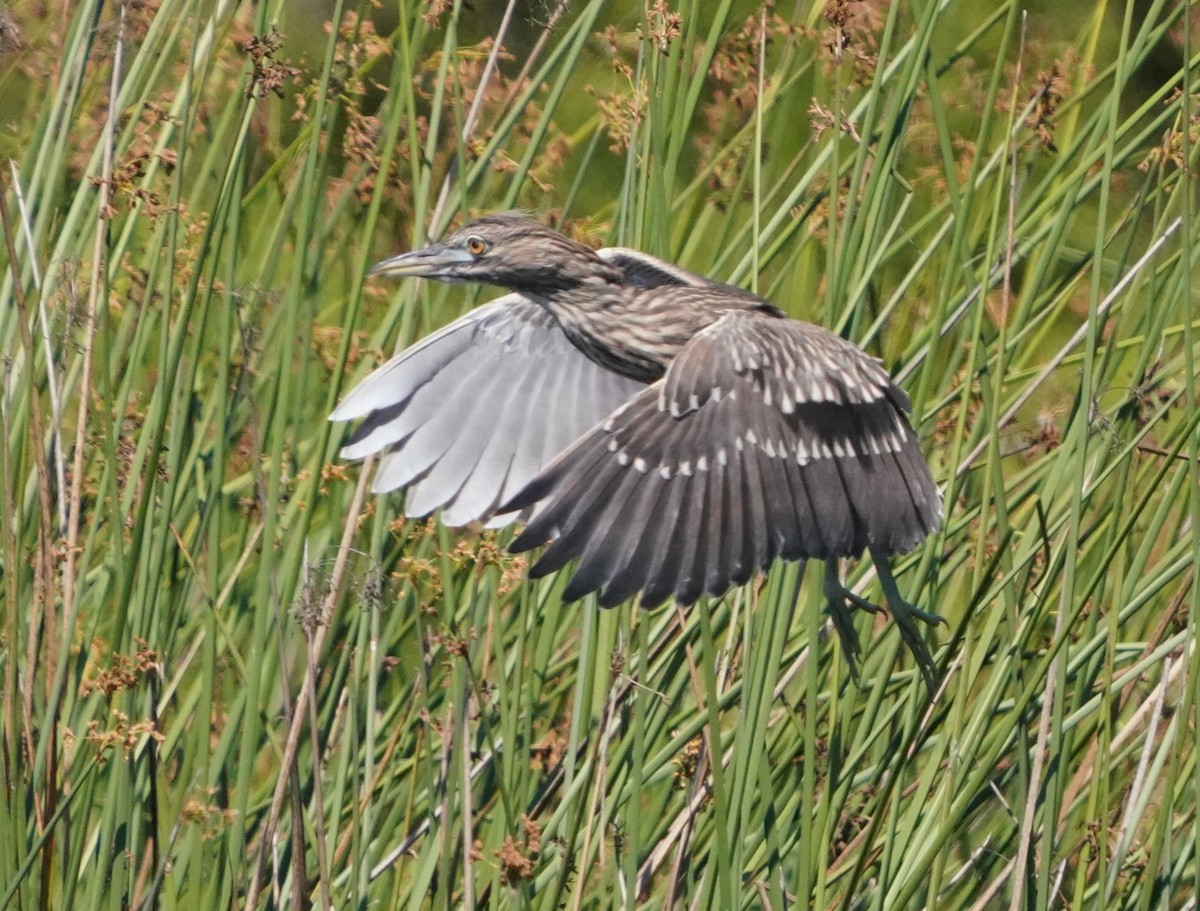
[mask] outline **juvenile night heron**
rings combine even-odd
[[[639,594],[643,608],[671,598],[690,605],[704,593],[717,596],[780,559],[825,561],[825,591],[837,631],[851,660],[857,647],[846,604],[878,609],[841,585],[837,560],[870,552],[893,617],[928,680],[933,678],[933,662],[915,621],[939,620],[902,599],[886,558],[916,547],[941,520],[940,496],[908,420],[910,402],[875,359],[831,331],[789,318],[765,299],[627,248],[590,249],[522,216],[500,213],[477,219],[439,243],[380,262],[370,274],[496,285],[514,292],[480,307],[404,351],[367,377],[330,416],[336,422],[363,417],[341,454],[351,460],[387,449],[373,482],[376,493],[407,486],[405,514],[418,518],[439,509],[448,525],[524,523],[513,552],[550,544],[529,573],[535,579],[580,560],[563,596],[568,601],[596,591],[600,605],[612,606]]]

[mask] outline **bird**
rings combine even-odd
[[[793,318],[764,298],[630,248],[590,248],[521,213],[484,214],[429,246],[386,259],[370,269],[370,276],[498,286],[508,292],[415,343],[372,372],[339,403],[329,420],[361,420],[340,451],[348,461],[384,452],[372,483],[376,494],[406,487],[404,515],[423,518],[439,510],[445,525],[522,526],[508,548],[515,554],[546,546],[528,574],[536,579],[578,561],[561,597],[568,603],[594,592],[602,608],[638,597],[644,609],[670,600],[685,606],[744,584],[778,559],[824,561],[823,593],[853,674],[858,648],[850,608],[881,609],[841,583],[840,560],[869,554],[899,633],[932,688],[937,671],[917,620],[933,625],[943,619],[904,600],[890,568],[890,557],[915,549],[942,521],[941,496],[909,418],[911,403],[877,359],[833,331]]]

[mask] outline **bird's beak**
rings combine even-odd
[[[368,272],[369,276],[403,277],[414,276],[436,276],[448,267],[459,265],[472,261],[473,257],[465,250],[438,245],[434,245],[423,249],[401,254],[377,263]]]

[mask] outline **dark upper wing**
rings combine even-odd
[[[940,519],[940,497],[907,418],[908,401],[874,358],[834,334],[814,326],[761,313],[731,312],[697,335],[671,365],[664,379],[646,388],[557,458],[504,508],[538,510],[512,548],[519,551],[552,541],[532,573],[542,575],[579,556],[580,564],[564,595],[568,600],[599,589],[601,604],[612,605],[642,591],[642,605],[651,606],[672,595],[686,604],[705,592],[719,594],[773,560],[858,555],[867,545],[889,554],[913,548]]]
[[[341,402],[329,419],[340,421],[366,416],[340,453],[346,458],[359,458],[392,447],[381,461],[372,486],[377,493],[407,486],[405,514],[418,517],[443,507],[443,519],[450,526],[491,519],[497,506],[531,480],[557,453],[645,386],[605,370],[577,351],[545,309],[513,293],[480,308],[413,345],[373,372]],[[503,516],[495,524],[510,522],[514,516]]]

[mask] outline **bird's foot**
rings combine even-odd
[[[889,611],[897,625],[903,642],[913,655],[930,691],[936,690],[938,678],[936,666],[916,620],[932,625],[946,622],[944,618],[914,606],[902,597],[886,559],[880,555],[872,553]],[[871,613],[880,613],[882,608],[846,588],[839,579],[838,560],[831,559],[827,561],[823,587],[831,619],[849,663],[852,677],[858,679],[856,660],[860,649],[848,604]]]
[[[945,619],[934,613],[920,609],[902,597],[886,556],[871,550],[871,555],[892,616],[898,627],[902,639],[916,660],[931,694],[936,690],[939,679],[937,669],[924,637],[915,621],[919,620],[931,626],[948,623]]]
[[[932,625],[946,621],[938,616],[922,610],[901,599],[888,598],[888,606],[903,641],[916,660],[928,688],[931,693],[937,689],[939,677],[935,663],[920,629],[914,620],[919,619]]]
[[[847,605],[874,613],[879,613],[881,608],[846,588],[840,580],[838,561],[834,559],[826,560],[823,588],[827,603],[827,609],[847,660],[852,678],[858,683],[857,657],[860,653],[860,645],[854,628],[852,611],[847,609]]]

